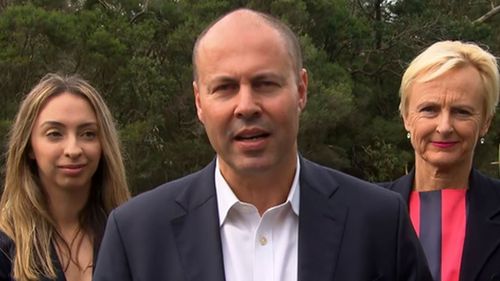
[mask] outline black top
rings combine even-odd
[[[4,232],[0,231],[0,281],[15,281],[12,276],[12,263],[15,252],[15,247],[13,242]],[[56,279],[50,279],[46,277],[42,277],[39,281],[66,281],[66,279],[59,260],[54,247],[52,245],[51,250],[51,257],[55,267],[56,275]],[[94,251],[94,265],[96,260],[97,254],[97,250],[95,246]]]
[[[500,281],[500,179],[489,177],[473,168],[470,173],[469,180],[469,188],[467,194],[467,216],[466,231],[461,265],[460,280],[465,281],[477,280]],[[409,202],[415,176],[415,170],[413,169],[406,175],[392,182],[381,183],[381,185],[400,194],[406,202]]]

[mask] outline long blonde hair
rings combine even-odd
[[[56,223],[49,213],[46,198],[42,190],[38,176],[36,162],[29,157],[30,146],[30,138],[34,123],[42,107],[50,97],[64,93],[69,93],[81,96],[87,100],[95,112],[98,124],[99,138],[102,149],[102,156],[97,170],[92,179],[92,185],[88,201],[80,214],[80,222],[83,228],[92,235],[93,243],[98,246],[101,240],[107,217],[111,210],[127,200],[130,196],[128,190],[118,134],[111,114],[103,99],[95,89],[84,80],[76,76],[62,76],[55,74],[47,74],[26,96],[21,104],[9,134],[5,174],[5,186],[0,202],[0,229],[14,242],[15,248],[12,273],[13,278],[18,281],[38,280],[43,276],[50,278],[56,278],[55,267],[51,259],[52,245],[55,238],[61,236],[56,229]]]

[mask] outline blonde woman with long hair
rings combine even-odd
[[[99,93],[84,80],[76,76],[63,76],[48,73],[27,95],[22,102],[10,132],[8,144],[4,190],[0,202],[0,280],[28,281],[33,280],[49,280],[88,281],[92,279],[93,267],[108,215],[111,210],[128,199],[129,194],[118,135],[111,113]]]

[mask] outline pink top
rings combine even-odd
[[[460,273],[463,248],[465,237],[467,214],[466,189],[443,189],[443,190],[423,192],[412,191],[410,195],[409,208],[411,220],[427,257],[430,269],[435,281],[458,281]]]

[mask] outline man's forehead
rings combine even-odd
[[[254,51],[265,49],[267,53],[275,51],[280,55],[286,55],[290,67],[294,68],[294,57],[291,53],[289,43],[282,31],[263,15],[254,11],[248,10],[238,10],[225,16],[212,25],[208,30],[201,35],[195,47],[193,61],[196,67],[195,78],[199,75],[198,71],[200,67],[206,69],[216,61],[226,58],[228,54],[249,55]]]
[[[253,11],[249,10],[238,10],[228,14],[212,25],[212,27],[205,33],[207,34],[218,29],[227,27],[242,26],[257,26],[268,25],[267,21],[263,17],[263,16]]]
[[[200,41],[197,50],[197,61],[200,62],[204,58],[218,56],[226,56],[220,53],[228,54],[233,53],[241,54],[245,50],[254,50],[264,48],[278,48],[286,53],[286,43],[279,32],[268,24],[243,19],[235,21],[221,21],[219,25],[213,26]]]
[[[250,11],[237,11],[226,16],[213,25],[200,40],[200,46],[212,41],[219,42],[222,40],[238,40],[243,37],[246,33],[267,31],[270,32],[277,32],[262,16]]]

